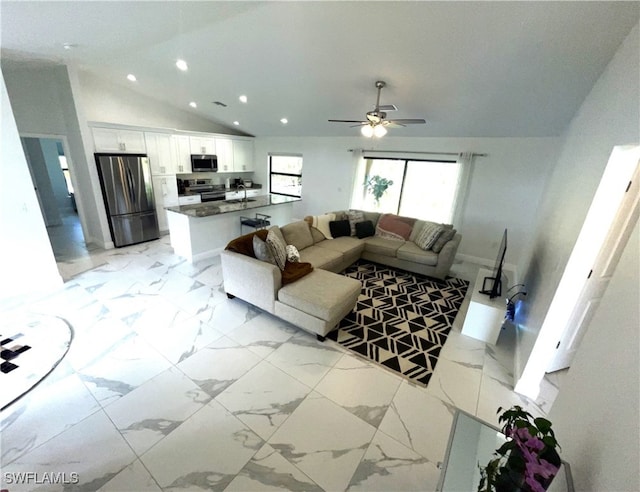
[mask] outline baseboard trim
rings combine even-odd
[[[219,247],[221,248],[217,248],[200,253],[191,257],[186,259],[191,263],[195,263],[211,257],[219,255],[224,249],[224,247]]]

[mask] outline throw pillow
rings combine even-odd
[[[356,236],[360,239],[372,236],[374,235],[375,231],[372,221],[368,220],[366,221],[360,222],[356,224]]]
[[[433,246],[440,235],[444,231],[443,227],[439,224],[430,223],[426,223],[417,238],[415,242],[421,249],[425,250],[429,250]]]
[[[261,239],[258,235],[253,235],[253,248],[255,256],[258,260],[264,261],[272,264],[277,265],[273,255],[269,247],[265,241]]]
[[[411,234],[409,238],[409,241],[411,241],[415,243],[417,238],[422,231],[423,228],[426,223],[431,222],[419,219],[415,221],[415,223]]]
[[[355,227],[356,223],[364,221],[364,212],[357,210],[350,210],[346,213],[348,214],[348,219],[350,226],[350,235],[355,237],[356,233]]]
[[[286,244],[278,227],[274,225],[269,231],[266,240],[266,242],[270,249],[276,263],[280,270],[284,270],[286,262]]]
[[[348,220],[339,220],[335,221],[331,221],[329,224],[330,232],[333,238],[345,236],[350,236],[351,232],[350,221]]]
[[[409,239],[416,219],[398,216],[394,214],[383,214],[380,218],[376,227],[375,235],[381,237],[385,238],[403,240],[405,241]]]
[[[255,257],[253,246],[253,238],[256,234],[261,240],[266,240],[267,234],[267,230],[257,230],[259,231],[252,232],[236,238],[229,242],[225,249],[231,251],[251,257]]]
[[[431,248],[435,253],[439,253],[443,249],[444,245],[454,237],[458,230],[452,229],[446,228],[438,238],[435,243]]]
[[[298,249],[293,245],[287,245],[286,248],[286,259],[290,262],[295,263],[300,261],[300,255]]]
[[[332,238],[329,226],[329,222],[335,220],[335,214],[325,214],[318,216],[314,216],[312,226],[316,228],[328,239],[332,239]]]

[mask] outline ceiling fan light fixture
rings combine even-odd
[[[361,129],[361,134],[365,137],[369,138],[373,137],[374,132],[374,128],[370,125],[363,125]]]
[[[387,129],[381,124],[377,124],[373,129],[373,136],[379,138],[385,136],[387,133]]]

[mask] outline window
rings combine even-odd
[[[390,213],[443,223],[453,223],[458,195],[461,193],[463,168],[461,162],[441,160],[388,159],[373,157],[365,157],[361,161],[354,185],[352,207],[366,210]],[[382,183],[377,188],[376,183]]]
[[[63,155],[59,155],[58,157],[61,168],[66,182],[67,189],[70,195],[74,193],[73,185],[72,184],[69,170],[66,158],[67,157]]]
[[[270,182],[270,193],[295,197],[301,197],[302,189],[302,156],[289,154],[269,154],[269,160],[270,172],[269,176]]]

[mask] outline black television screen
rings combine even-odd
[[[492,274],[492,276],[484,278],[483,286],[480,292],[487,295],[492,299],[501,296],[502,279],[504,262],[507,246],[507,229],[505,229],[503,234],[502,239]]]

